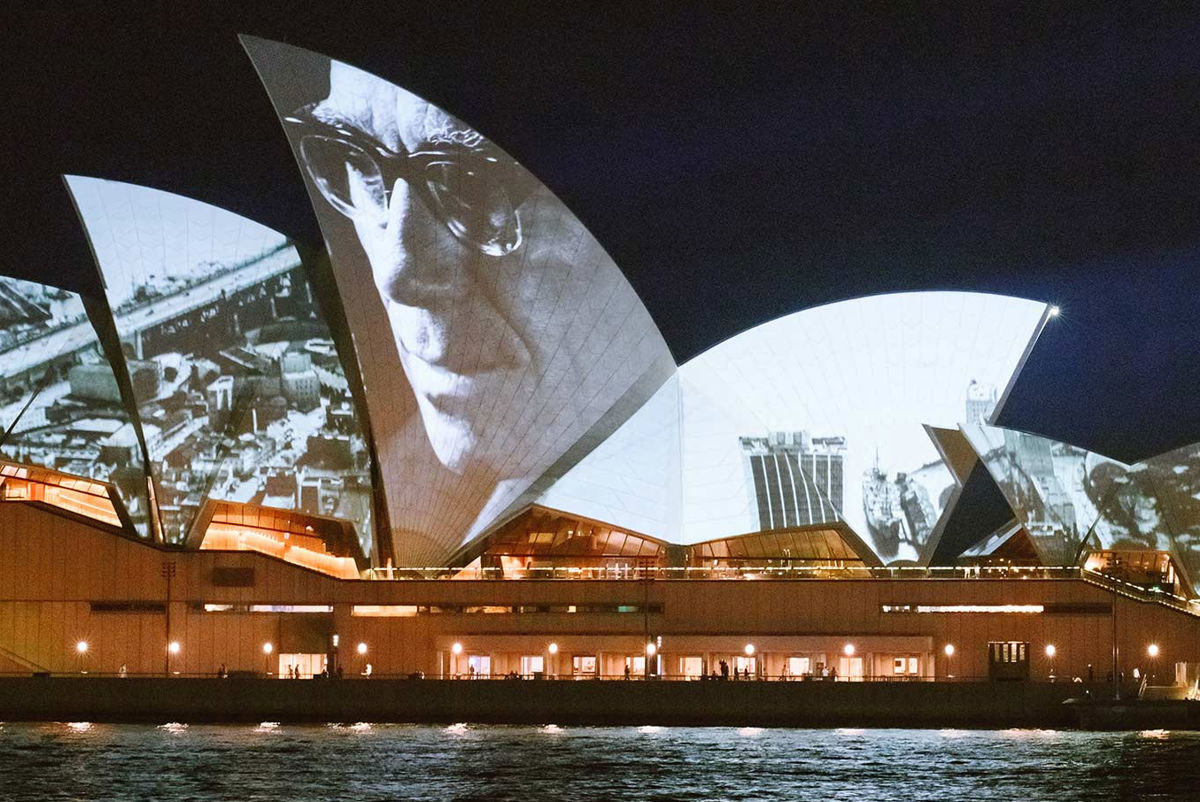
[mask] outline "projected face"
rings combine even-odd
[[[572,373],[580,372],[571,331],[574,315],[554,314],[573,293],[581,295],[588,285],[571,276],[572,262],[581,258],[579,232],[563,225],[564,208],[524,170],[474,130],[416,96],[361,71],[334,62],[328,98],[288,119],[300,129],[300,156],[323,198],[352,222],[384,302],[403,367],[415,394],[429,440],[441,463],[460,473],[480,465],[494,466],[506,456],[503,436],[526,410],[514,396],[526,377],[530,388],[543,375],[556,349],[566,348]]]

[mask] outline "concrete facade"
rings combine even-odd
[[[19,674],[32,672],[114,674],[214,675],[222,664],[231,674],[277,672],[279,655],[325,653],[349,675],[359,675],[370,662],[374,676],[470,676],[468,656],[489,656],[491,677],[531,667],[521,659],[540,657],[544,676],[572,676],[573,657],[595,656],[599,673],[620,678],[627,657],[639,656],[647,640],[658,645],[662,676],[678,677],[687,658],[710,674],[723,659],[732,663],[753,644],[756,674],[778,679],[790,658],[804,655],[838,666],[851,644],[866,679],[962,679],[987,677],[989,642],[1028,643],[1031,679],[1084,677],[1102,683],[1112,666],[1113,604],[1121,674],[1152,671],[1170,682],[1176,663],[1200,663],[1200,617],[1170,604],[1114,590],[1087,578],[921,579],[661,580],[340,580],[257,553],[169,550],[121,537],[116,530],[32,503],[0,503],[0,672]],[[1042,605],[1042,612],[971,612],[991,606]],[[954,612],[917,612],[918,606],[968,606]],[[904,677],[888,674],[897,657],[906,658]],[[907,656],[917,658],[917,673],[907,676]],[[167,664],[167,643],[180,644]],[[1147,655],[1150,643],[1159,647],[1156,660]]]

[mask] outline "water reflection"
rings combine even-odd
[[[1074,802],[1099,799],[1193,800],[1200,783],[1200,733],[1157,731],[1114,733],[1032,730],[836,730],[756,728],[497,726],[338,725],[176,726],[97,725],[90,723],[27,724],[7,722],[0,740],[0,799],[73,799],[136,800],[169,798],[261,800],[341,798],[403,800],[454,799],[591,801],[624,798],[651,800],[839,799],[1040,800]]]

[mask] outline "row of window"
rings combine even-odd
[[[528,614],[545,613],[568,614],[639,614],[643,612],[661,614],[664,608],[660,602],[647,605],[631,604],[594,603],[570,605],[354,605],[351,611],[353,616],[366,617],[406,617],[435,614]],[[212,603],[190,602],[187,607],[194,612],[213,613],[271,613],[294,614],[329,614],[333,612],[333,605],[285,605]],[[143,613],[164,614],[167,608],[163,602],[91,602],[90,607],[92,613]]]

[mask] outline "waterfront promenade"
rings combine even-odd
[[[1083,693],[1084,686],[1076,683],[1000,682],[746,682],[396,679],[284,680],[244,677],[231,678],[35,676],[0,678],[0,720],[144,722],[409,722],[613,725],[992,727],[1052,727],[1073,725],[1075,718],[1061,702]],[[1095,694],[1111,691],[1097,686]]]

